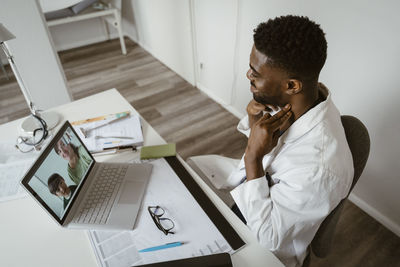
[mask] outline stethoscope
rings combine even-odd
[[[30,114],[39,122],[40,126],[39,128],[34,129],[32,137],[28,137],[18,136],[17,141],[16,148],[23,153],[32,152],[30,151],[36,150],[40,150],[42,142],[46,139],[48,135],[47,124],[40,116],[34,114]],[[21,146],[24,145],[29,146],[32,148],[28,150],[26,150],[22,149]],[[36,135],[41,132],[43,133],[41,137],[37,140],[34,139],[36,139]]]

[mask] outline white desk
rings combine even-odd
[[[51,266],[79,266],[92,267],[97,266],[97,262],[86,232],[81,230],[68,230],[57,225],[38,205],[32,198],[28,197],[23,199],[0,203],[0,266],[38,266],[42,267]],[[180,159],[183,164],[216,206],[247,244],[247,245],[232,256],[234,266],[240,267],[245,266],[249,267],[258,266],[284,266],[272,253],[258,245],[257,241],[249,230],[236,216],[189,167],[184,161]],[[53,109],[61,114],[63,118],[72,121],[128,110],[137,113],[134,109],[114,88],[102,93],[91,96]],[[0,125],[0,136],[2,140],[15,140],[19,124],[23,119]],[[151,126],[144,121],[143,126],[145,145],[163,144],[165,142]],[[109,160],[113,161],[133,159],[135,155],[131,152],[124,152],[120,154],[98,157],[99,161]]]

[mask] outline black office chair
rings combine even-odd
[[[354,187],[362,173],[366,164],[370,150],[370,138],[367,129],[361,121],[352,116],[345,115],[340,117],[345,131],[347,141],[353,157],[354,173],[353,181],[349,193],[346,198],[341,201],[338,205],[323,221],[310,245],[312,254],[319,258],[324,258],[329,254],[334,233],[337,223],[344,205],[344,202]],[[303,264],[303,267],[309,266],[310,262],[310,255],[308,255]]]

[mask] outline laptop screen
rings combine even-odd
[[[39,157],[22,181],[22,183],[30,192],[58,222],[62,224],[76,197],[95,161],[75,132],[70,124],[66,122]]]

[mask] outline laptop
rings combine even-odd
[[[47,146],[21,181],[22,185],[47,213],[59,224],[64,227],[84,229],[125,230],[133,229],[152,170],[152,165],[148,163],[118,163],[96,162],[68,121],[67,120]]]

